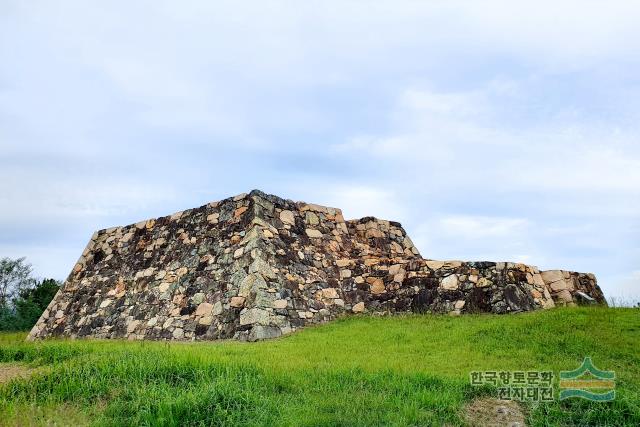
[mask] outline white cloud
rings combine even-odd
[[[471,175],[476,185],[495,186],[504,189],[521,189],[543,191],[631,192],[640,196],[640,150],[636,142],[640,135],[640,131],[634,128],[622,129],[615,123],[564,122],[514,128],[508,121],[508,114],[502,110],[515,101],[510,95],[504,95],[493,83],[480,89],[468,92],[440,93],[412,88],[401,93],[396,108],[390,115],[395,127],[386,135],[357,135],[347,142],[334,146],[336,152],[375,156],[399,161],[412,168],[425,167],[442,173],[447,178],[441,181],[442,186],[467,186]],[[640,203],[631,201],[633,208],[640,212]],[[516,99],[518,109],[524,106]]]
[[[417,227],[411,227],[408,231],[423,256],[434,259],[455,259],[476,261],[485,260],[527,262],[540,261],[539,257],[526,252],[536,250],[532,243],[532,237],[535,233],[535,229],[528,219],[521,218],[457,215],[441,215],[427,212],[426,216]]]
[[[460,117],[464,118],[476,116],[485,111],[487,107],[482,93],[475,92],[443,93],[413,89],[408,89],[401,97],[401,103],[410,113],[416,120],[420,120],[426,114],[449,118]]]
[[[521,218],[505,218],[487,217],[465,216],[450,216],[439,220],[439,228],[453,237],[464,237],[467,239],[483,239],[489,237],[499,237],[512,236],[523,232],[525,228],[529,226],[529,221]]]
[[[392,192],[380,187],[336,182],[327,182],[324,187],[315,182],[311,187],[306,185],[300,188],[296,188],[295,195],[307,202],[315,201],[317,203],[341,209],[346,220],[358,219],[369,216],[374,216],[380,219],[396,221],[400,221],[408,215],[403,205]]]
[[[640,270],[636,270],[626,275],[619,275],[605,278],[609,285],[609,291],[608,295],[610,302],[618,306],[634,306],[640,303]],[[604,285],[601,278],[599,281],[600,286]]]
[[[4,1],[0,30],[0,226],[24,237],[21,245],[0,234],[0,249],[9,256],[33,253],[45,269],[72,264],[76,257],[62,251],[45,255],[50,247],[84,246],[84,239],[60,234],[156,216],[257,187],[277,193],[342,208],[349,219],[369,215],[402,222],[426,257],[524,260],[544,266],[594,270],[611,293],[638,261],[640,202],[640,87],[637,82],[640,45],[640,4],[628,1],[515,2],[491,0],[483,2],[315,2],[294,4],[282,1],[244,3],[226,1],[63,3]]]
[[[35,244],[20,244],[14,245],[4,244],[0,244],[0,257],[7,255],[13,258],[25,256],[28,262],[32,264],[34,268],[34,275],[39,278],[52,278],[58,280],[65,280],[88,242],[91,235],[90,233],[86,238],[82,237],[66,240],[64,245],[57,243],[47,245]]]
[[[618,295],[624,291],[637,295],[640,291],[637,286],[630,287],[620,275],[629,268],[638,228],[632,225],[640,216],[640,148],[636,142],[640,136],[638,126],[609,118],[588,120],[583,107],[567,115],[556,109],[553,120],[512,122],[512,109],[536,115],[526,100],[537,96],[524,86],[507,81],[494,80],[476,89],[451,92],[412,88],[399,92],[395,109],[388,114],[390,128],[383,133],[358,135],[334,147],[335,152],[344,156],[357,156],[366,164],[384,164],[389,169],[379,181],[384,188],[402,187],[401,195],[411,193],[413,200],[400,196],[400,203],[411,206],[418,205],[421,209],[409,217],[409,232],[423,255],[431,258],[516,261],[534,264],[543,269],[563,269],[594,272],[602,278],[601,285],[607,295]],[[424,199],[416,204],[415,198]]]

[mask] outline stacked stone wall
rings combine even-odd
[[[585,302],[606,303],[593,275],[556,270],[539,272],[536,267],[515,263],[424,260],[399,223],[369,217],[346,222],[339,209],[286,200],[257,191],[245,194],[168,216],[104,230],[95,233],[61,289],[30,333],[30,339],[56,336],[172,340],[225,339],[254,340],[275,337],[292,332],[307,325],[329,321],[345,314],[367,312],[385,314],[408,312],[448,313],[454,315],[472,312],[512,313]]]

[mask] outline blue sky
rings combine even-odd
[[[287,2],[154,2],[0,1],[0,256],[28,256],[38,275],[65,278],[93,231],[174,212],[257,188],[288,198],[340,207],[348,219],[370,215],[402,222],[425,258],[443,259],[508,260],[527,262],[543,269],[561,268],[595,273],[607,296],[640,301],[640,25],[640,4],[629,1],[443,2],[359,1]]]

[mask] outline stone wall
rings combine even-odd
[[[423,259],[399,223],[369,217],[346,222],[339,209],[289,201],[257,191],[250,193],[175,214],[126,226],[107,229],[95,233],[65,283],[29,335],[30,339],[56,336],[109,338],[186,340],[231,338],[253,340],[281,336],[310,324],[325,322],[348,313],[430,312],[456,314],[471,312],[509,313],[591,301],[606,304],[593,275],[554,270],[540,272],[536,267],[513,263],[441,261]]]

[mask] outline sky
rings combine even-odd
[[[95,230],[165,215],[255,189],[287,198],[342,208],[347,219],[372,216],[401,222],[424,257],[435,259],[518,261],[549,269],[594,272],[606,296],[625,302],[640,300],[640,1],[552,1],[264,1],[0,1],[0,257],[27,257],[37,275],[64,280]]]

